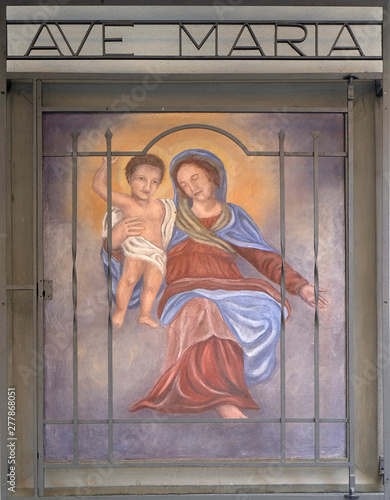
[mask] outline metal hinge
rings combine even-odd
[[[38,290],[38,298],[42,298],[45,300],[52,300],[53,298],[53,281],[51,280],[40,280],[38,283],[37,292]]]

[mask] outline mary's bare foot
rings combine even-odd
[[[119,328],[122,326],[124,319],[125,315],[126,314],[118,311],[113,315],[112,322],[112,323],[115,328]]]
[[[144,315],[140,315],[138,318],[138,323],[142,324],[146,324],[154,328],[156,328],[160,325],[158,323],[154,321],[148,316]]]
[[[242,419],[249,418],[244,414],[243,414],[239,408],[233,405],[226,404],[224,405],[220,405],[217,409],[218,414],[222,417],[225,418],[238,419]]]

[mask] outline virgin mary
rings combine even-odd
[[[170,172],[174,187],[177,210],[176,226],[167,253],[166,287],[159,304],[159,315],[166,330],[168,347],[164,370],[149,394],[130,408],[131,412],[147,409],[170,414],[198,413],[215,409],[223,418],[245,418],[244,410],[260,409],[247,388],[269,378],[276,365],[276,350],[281,328],[282,308],[280,292],[265,279],[244,277],[239,270],[236,259],[244,258],[265,278],[280,285],[284,268],[285,289],[291,294],[298,295],[311,306],[327,307],[326,301],[320,294],[316,299],[313,286],[287,264],[283,263],[281,256],[265,241],[257,225],[242,208],[226,201],[227,178],[224,166],[219,158],[206,150],[185,150],[171,161]],[[290,305],[286,299],[282,312],[286,319],[290,312]]]

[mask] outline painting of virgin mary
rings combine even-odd
[[[287,457],[312,458],[314,453],[314,398],[319,399],[321,436],[325,456],[345,457],[345,292],[344,157],[333,157],[344,147],[343,115],[271,114],[141,114],[92,117],[88,114],[46,116],[44,175],[45,203],[45,272],[57,284],[53,300],[45,303],[45,375],[46,455],[48,460],[67,460],[73,457],[73,427],[66,422],[77,417],[80,423],[79,455],[82,460],[106,460],[110,435],[115,460],[279,458],[283,439],[281,421],[285,421],[285,444]],[[158,328],[137,323],[143,282],[134,289],[121,330],[109,322],[115,312],[115,291],[122,274],[121,243],[129,236],[140,236],[140,224],[118,217],[113,206],[111,245],[107,245],[107,231],[101,227],[109,206],[92,192],[92,181],[106,147],[104,130],[112,130],[112,155],[120,157],[111,169],[112,191],[129,192],[124,168],[130,159],[148,153],[158,155],[170,169],[170,176],[165,174],[154,198],[171,200],[176,217],[171,239],[166,248],[166,277],[150,313]],[[78,180],[77,237],[77,359],[72,324],[71,246],[62,244],[72,229],[71,174],[69,156],[59,159],[58,152],[66,150],[76,120],[81,131],[79,150],[95,154],[78,158]],[[319,126],[321,150],[330,151],[332,156],[319,158],[319,286],[327,289],[314,291],[313,220],[313,143],[312,130]],[[287,151],[301,151],[298,157],[285,157],[285,225],[282,233],[280,163],[277,153],[279,132],[284,125]],[[235,441],[219,439],[226,426],[234,429]],[[88,142],[97,123],[102,123],[97,145]],[[314,373],[324,390],[315,395]],[[245,144],[257,154],[248,155],[239,145]],[[72,387],[77,393],[78,407],[73,406]],[[62,339],[60,358],[56,355],[58,339]],[[76,386],[71,372],[76,368],[78,377]],[[240,138],[240,144],[231,141],[232,133]],[[110,411],[113,427],[106,426]],[[190,124],[207,123],[207,129]],[[108,280],[102,268],[112,272]],[[282,234],[286,242],[282,252]],[[315,348],[319,354],[315,365]],[[69,186],[58,194],[62,185]]]
[[[282,313],[287,319],[291,308],[287,300],[282,306],[280,292],[263,278],[245,278],[236,265],[238,255],[246,260],[267,279],[280,285],[283,271],[286,290],[293,295],[297,295],[310,306],[314,307],[316,303],[314,287],[296,271],[282,261],[281,256],[264,239],[261,232],[250,216],[238,205],[226,202],[227,178],[223,162],[210,151],[195,149],[184,151],[175,156],[170,165],[170,172],[175,194],[174,200],[177,207],[176,225],[168,250],[166,286],[159,304],[159,315],[166,330],[168,349],[163,373],[148,396],[130,407],[131,413],[145,408],[164,413],[199,413],[214,409],[222,418],[246,418],[244,411],[260,409],[249,393],[248,387],[265,380],[270,376],[276,366],[276,347],[280,333]],[[114,233],[123,234],[120,225],[112,234],[115,247],[121,238]],[[327,300],[321,294],[318,299],[318,308],[327,308]]]

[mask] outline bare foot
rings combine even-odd
[[[124,313],[118,311],[113,315],[112,322],[112,323],[115,328],[119,328],[122,326],[124,319],[125,315],[125,311]]]
[[[223,418],[240,419],[249,418],[244,414],[243,414],[239,408],[233,405],[227,404],[223,405],[220,405],[217,409],[218,414]]]
[[[146,324],[154,328],[156,328],[160,325],[158,323],[154,321],[148,316],[144,315],[140,315],[138,318],[138,323],[142,324]]]

